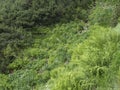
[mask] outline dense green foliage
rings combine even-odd
[[[66,21],[72,20],[78,18],[82,19],[86,19],[87,15],[86,15],[89,4],[91,4],[92,0],[73,0],[63,0],[65,1],[57,0],[8,0],[3,0],[5,1],[1,1],[0,7],[3,8],[0,11],[0,22],[5,23],[5,24],[19,27],[21,26],[27,28],[27,27],[31,27],[37,25],[47,25],[52,24],[61,20],[61,19],[65,19],[63,20]]]
[[[63,0],[65,1],[57,0],[0,0],[0,63],[0,90],[119,90],[120,78],[120,23],[120,9],[119,0]]]
[[[21,28],[9,27],[5,25],[1,24],[0,27],[0,58],[1,56],[0,60],[1,64],[0,62],[0,72],[8,72],[7,67],[6,67],[9,63],[13,61],[13,59],[17,56],[20,51],[20,49],[22,49],[26,46],[28,46],[27,43],[29,40],[27,37],[31,36],[28,34],[26,36],[26,32],[23,32],[25,31]]]
[[[0,66],[0,72],[8,72],[7,68],[8,64],[12,62],[16,56],[18,50],[18,52],[21,50],[32,43],[31,32],[31,31],[35,31],[34,28],[44,25],[52,25],[58,22],[67,22],[69,21],[78,19],[87,20],[88,15],[87,14],[89,7],[92,2],[92,0],[88,1],[80,0],[82,1],[74,0],[76,1],[70,0],[65,0],[64,2],[60,0],[4,0],[0,0],[0,38],[1,36],[0,43],[1,41],[0,47],[1,45],[0,54],[1,58],[0,61],[2,62]],[[7,51],[8,47],[10,49],[15,49],[13,50]],[[6,52],[8,52],[8,56],[6,53]],[[41,34],[43,33],[45,32],[41,32]],[[87,4],[87,8],[86,6]],[[4,52],[5,51],[5,54]]]
[[[114,0],[110,1],[111,0],[104,0],[106,1],[102,0],[103,1],[99,0],[97,2],[96,0],[96,4],[95,7],[92,8],[91,13],[89,16],[89,20],[91,24],[96,24],[96,23],[100,25],[110,27],[108,26],[115,27],[117,25],[119,17],[120,17],[120,3],[119,5],[120,1],[115,0],[117,1],[114,2]]]
[[[93,89],[100,90],[110,90],[111,87],[117,87],[117,86],[119,79],[119,72],[120,72],[118,68],[119,68],[120,60],[119,62],[120,56],[119,57],[120,41],[120,33],[113,31],[110,30],[112,29],[99,27],[97,26],[90,28],[94,30],[92,30],[89,38],[82,43],[77,45],[76,47],[72,49],[73,53],[72,52],[72,57],[70,63],[69,63],[67,68],[65,67],[61,67],[54,71],[57,71],[56,77],[52,76],[52,81],[53,85],[50,86],[52,86],[52,90],[58,90],[56,89],[63,90],[95,90]]]

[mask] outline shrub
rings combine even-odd
[[[0,8],[1,8],[0,13],[0,22],[11,26],[21,27],[21,26],[25,28],[30,28],[36,25],[47,25],[61,21],[61,19],[64,19],[64,21],[69,21],[68,19],[72,20],[76,18],[84,19],[81,17],[87,16],[87,14],[83,13],[88,11],[85,11],[89,8],[89,4],[91,4],[93,0],[88,0],[90,1],[84,0],[79,1],[75,0],[75,1],[70,0],[66,0],[63,2],[60,0],[50,0],[52,1],[46,0],[48,1],[44,0],[13,0],[9,1],[5,0],[3,1],[1,1]],[[82,11],[84,10],[84,12]]]
[[[0,72],[8,72],[7,67],[9,64],[10,63],[14,60],[20,51],[20,49],[22,49],[27,46],[28,46],[28,44],[29,38],[28,40],[29,34],[27,34],[23,31],[25,30],[21,28],[9,27],[5,25],[0,25],[0,57],[1,55],[0,62],[1,62],[0,65]]]
[[[120,46],[119,48],[120,40],[120,33],[119,33],[116,31],[114,31],[109,28],[105,28],[98,26],[94,26],[91,28],[90,37],[83,42],[84,43],[79,44],[74,48],[73,49],[72,58],[70,62],[67,66],[68,67],[61,67],[52,72],[52,77],[49,83],[49,88],[51,88],[53,90],[59,89],[60,90],[94,90],[92,89],[101,90],[108,90],[112,87],[116,88],[116,84],[118,87],[119,73],[119,67],[120,63],[119,59],[120,59],[119,55],[120,51],[119,52]]]
[[[115,24],[117,22],[115,21],[113,22],[115,14],[114,15],[115,11],[115,5],[104,2],[97,2],[96,6],[92,8],[94,9],[91,10],[91,14],[89,15],[89,19],[91,24],[96,24],[96,23],[103,26],[116,26],[111,24]]]
[[[120,33],[119,33],[108,28],[96,27],[94,27],[92,32],[89,38],[83,44],[79,45],[78,46],[74,51],[72,59],[71,63],[72,62],[76,62],[76,65],[79,65],[82,69],[83,67],[83,72],[84,72],[86,77],[89,80],[93,79],[94,80],[94,84],[91,88],[91,89],[96,87],[97,88],[101,87],[104,88],[109,89],[112,85],[114,88],[114,85],[117,81],[116,82],[117,78],[115,77],[119,74],[116,74],[120,71],[116,68],[119,68],[119,63],[120,65],[119,58],[118,54],[120,53],[119,50],[120,37]]]

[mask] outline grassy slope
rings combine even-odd
[[[40,27],[36,29],[37,31],[33,33],[34,41],[35,41],[33,45],[22,52],[12,64],[10,64],[8,68],[12,69],[11,70],[11,74],[7,75],[0,75],[1,80],[0,83],[0,89],[15,90],[19,89],[20,90],[74,90],[91,90],[95,89],[100,90],[108,90],[112,87],[116,87],[119,82],[119,72],[120,74],[119,68],[118,70],[120,64],[119,59],[120,59],[119,55],[120,51],[120,35],[117,30],[119,26],[114,29],[117,31],[112,31],[111,28],[104,28],[96,25],[89,28],[91,30],[87,30],[87,26],[86,24],[82,22],[75,21],[65,24],[58,24],[52,27]]]
[[[81,43],[88,35],[84,32],[82,33],[83,30],[86,29],[85,23],[77,21],[73,22],[72,22],[65,24],[58,24],[52,27],[40,27],[36,29],[38,31],[34,32],[33,31],[34,44],[30,47],[24,50],[17,58],[12,64],[10,64],[8,68],[12,69],[11,70],[11,74],[7,75],[9,76],[1,75],[1,77],[7,77],[4,79],[4,83],[1,82],[0,85],[2,86],[4,86],[0,88],[8,88],[14,90],[15,90],[19,88],[21,90],[29,90],[36,87],[41,88],[41,85],[44,86],[51,77],[51,75],[54,69],[60,67],[66,67],[69,62],[70,62],[71,58],[71,53],[72,53],[71,49],[76,46],[77,43]]]

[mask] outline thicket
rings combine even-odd
[[[120,73],[119,66],[120,62],[119,59],[120,39],[120,35],[119,31],[115,31],[109,28],[104,28],[99,26],[95,26],[91,28],[90,37],[87,39],[83,41],[85,42],[75,45],[77,46],[72,49],[72,52],[73,50],[72,57],[69,64],[68,63],[67,67],[60,67],[56,69],[53,70],[52,74],[51,79],[48,83],[50,89],[53,90],[58,90],[56,89],[63,90],[104,90],[109,90],[113,88],[117,89],[118,90],[119,88],[119,71]],[[46,90],[45,88],[44,90]]]
[[[119,68],[120,64],[119,57],[120,51],[120,27],[119,0],[63,0],[65,1],[57,0],[0,0],[0,63],[0,90],[109,90],[114,89],[119,90],[120,76],[119,78],[120,72]]]
[[[71,0],[67,0],[63,1],[59,0],[8,0],[0,0],[0,38],[0,43],[1,48],[0,49],[0,55],[1,57],[0,62],[1,60],[0,68],[0,72],[9,73],[9,71],[6,67],[10,64],[9,63],[13,62],[16,57],[19,53],[21,51],[25,48],[32,45],[33,41],[32,32],[35,32],[36,28],[37,28],[40,26],[47,26],[52,25],[59,22],[69,22],[67,21],[78,19],[87,20],[87,16],[88,17],[86,13],[88,12],[89,6],[92,2],[92,0],[88,1],[80,0],[82,1],[74,0],[76,1]],[[45,33],[41,31],[40,33],[42,34],[46,34]]]
[[[98,24],[102,26],[109,27],[115,27],[119,21],[120,13],[119,14],[120,10],[120,3],[119,5],[120,1],[118,0],[119,1],[115,0],[117,1],[113,0],[112,1],[106,0],[101,0],[103,1],[99,0],[95,2],[95,6],[91,9],[89,17],[89,21],[91,25],[96,24]]]
[[[73,0],[63,0],[65,1],[57,0],[50,0],[52,1],[46,0],[13,0],[9,1],[6,0],[2,1],[1,0],[1,5],[0,16],[1,16],[0,20],[1,22],[11,26],[20,27],[28,28],[37,25],[49,25],[57,22],[63,19],[65,19],[62,21],[68,21],[79,18],[80,19],[87,19],[87,10],[92,2],[92,0]]]
[[[8,67],[11,71],[12,69],[11,73],[7,79],[5,78],[4,83],[0,83],[2,89],[8,88],[9,89],[15,90],[18,88],[22,90],[28,90],[34,88],[37,90],[37,88],[40,88],[40,86],[44,86],[51,77],[51,74],[52,70],[56,68],[61,66],[65,66],[70,62],[71,58],[71,51],[70,49],[72,46],[73,48],[75,43],[83,42],[89,35],[88,33],[82,33],[83,30],[87,27],[84,22],[75,21],[67,24],[58,24],[54,27],[49,28],[47,27],[38,28],[37,32],[45,31],[47,34],[42,36],[40,35],[37,36],[36,39],[34,39],[35,42],[32,47],[31,47],[24,49],[17,59],[15,59],[15,61],[10,64],[9,65]],[[6,75],[2,75],[3,77],[6,77]],[[6,86],[3,85],[6,84]],[[80,38],[82,39],[77,39]],[[82,38],[81,36],[82,34]],[[74,41],[74,45],[73,43]]]

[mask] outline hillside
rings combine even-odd
[[[119,90],[120,78],[120,23],[120,14],[119,1],[113,0],[114,1],[106,0],[66,0],[63,2],[60,0],[50,0],[52,1],[44,0],[13,0],[9,1],[5,0],[4,1],[0,0],[0,47],[0,90]]]

